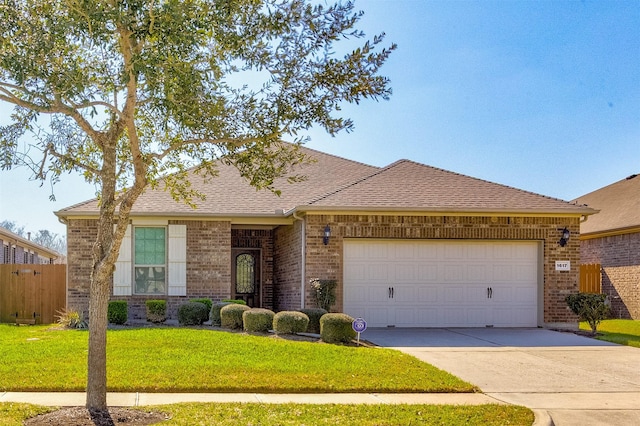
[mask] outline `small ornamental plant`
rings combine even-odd
[[[331,307],[336,301],[336,292],[337,282],[334,280],[323,280],[316,278],[310,280],[310,285],[312,292],[312,296],[318,307],[329,312]]]
[[[146,306],[146,315],[147,321],[154,323],[162,323],[166,321],[166,300],[148,300],[145,302]]]
[[[592,334],[595,335],[597,331],[597,327],[601,321],[609,318],[610,314],[610,307],[606,295],[602,294],[578,293],[567,296],[565,300],[571,310],[578,316],[581,321],[586,321],[590,326]]]
[[[356,332],[353,330],[352,325],[354,319],[349,315],[342,313],[329,313],[322,316],[320,320],[321,332],[320,330],[321,339],[326,343],[347,343],[356,338]]]
[[[108,322],[114,324],[118,325],[122,325],[127,322],[128,316],[127,301],[123,300],[114,300],[108,302]]]

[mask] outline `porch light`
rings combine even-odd
[[[562,236],[559,241],[558,244],[562,247],[564,247],[567,243],[570,237],[570,232],[566,227],[560,231],[562,231]]]
[[[329,243],[329,239],[331,235],[331,230],[329,225],[327,224],[325,228],[324,229],[323,240],[323,244],[326,245]]]

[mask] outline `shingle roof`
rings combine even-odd
[[[640,175],[631,175],[629,177],[577,198],[575,202],[581,204],[585,204],[594,209],[599,210],[598,214],[592,216],[586,221],[581,224],[581,235],[604,232],[640,227]]]
[[[436,211],[453,211],[534,212],[588,212],[588,209],[556,199],[471,177],[407,160],[400,160],[379,171],[352,184],[313,200],[309,206],[324,207],[343,207],[369,209],[398,209]]]
[[[173,200],[168,192],[159,189],[146,191],[137,201],[132,211],[132,215],[147,215],[251,217],[283,216],[275,210],[294,211],[333,210],[350,211],[431,211],[589,214],[594,213],[591,209],[552,198],[405,160],[398,161],[384,168],[379,168],[306,148],[301,148],[307,155],[315,159],[314,163],[301,166],[293,172],[308,176],[306,181],[290,184],[284,178],[276,181],[276,187],[282,191],[280,198],[269,191],[257,191],[244,180],[233,166],[219,165],[219,175],[206,183],[199,176],[191,176],[192,187],[207,196],[204,202],[198,201],[196,210]],[[99,211],[96,199],[60,210],[57,214],[61,217],[86,214],[93,215]]]
[[[239,173],[235,167],[219,164],[219,175],[206,182],[199,176],[191,173],[189,178],[194,189],[205,195],[205,201],[194,200],[198,206],[195,210],[185,204],[174,201],[169,192],[162,191],[162,184],[155,190],[147,190],[135,203],[132,214],[215,216],[257,216],[274,215],[276,210],[291,210],[310,199],[317,194],[323,194],[379,170],[377,167],[342,158],[303,147],[303,152],[316,161],[309,164],[302,164],[292,171],[291,175],[299,174],[308,177],[304,182],[288,183],[286,178],[276,179],[274,186],[281,191],[280,197],[267,190],[256,191]],[[61,216],[72,214],[94,214],[98,212],[98,203],[95,199],[63,209],[57,213]]]

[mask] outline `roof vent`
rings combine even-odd
[[[626,180],[630,180],[638,176],[638,174],[633,174],[626,178]]]

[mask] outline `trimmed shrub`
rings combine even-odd
[[[205,322],[209,320],[211,309],[212,311],[212,300],[207,298],[193,298],[195,299],[190,299],[190,302],[198,302],[203,303],[207,307],[206,316],[206,317],[203,322]]]
[[[609,318],[610,312],[610,307],[605,294],[578,293],[569,295],[564,299],[572,311],[578,316],[580,320],[588,322],[592,332],[595,336],[597,329],[597,327],[602,320]]]
[[[353,318],[347,314],[341,313],[327,313],[320,318],[320,333],[322,341],[329,343],[349,342],[356,338],[356,333],[352,327]]]
[[[166,300],[148,300],[145,302],[146,306],[146,317],[147,321],[154,323],[163,323],[166,319]]]
[[[246,301],[245,301],[241,299],[223,299],[222,302],[239,304],[244,305],[246,305]]]
[[[251,309],[251,308],[245,305],[239,304],[231,303],[221,308],[220,313],[221,321],[221,325],[223,328],[234,329],[243,329],[243,313]]]
[[[199,302],[188,302],[181,305],[178,309],[178,320],[181,325],[200,325],[204,322],[203,318],[206,318],[208,314],[206,304]]]
[[[309,317],[302,312],[296,311],[282,311],[275,314],[273,321],[273,330],[278,334],[290,334],[301,333],[307,331],[309,323]]]
[[[319,308],[308,308],[306,309],[301,309],[300,312],[304,314],[308,317],[309,321],[306,332],[311,333],[320,334],[320,319],[324,314],[329,313],[325,309]]]
[[[274,312],[270,310],[261,308],[253,308],[243,312],[242,317],[244,330],[248,332],[266,332],[274,327],[273,326]]]
[[[222,302],[213,303],[210,316],[212,326],[220,326],[221,324],[221,317],[220,312],[223,307],[228,305],[232,303],[224,301]]]
[[[128,318],[127,301],[121,300],[114,300],[108,302],[108,322],[119,325],[125,324]]]

